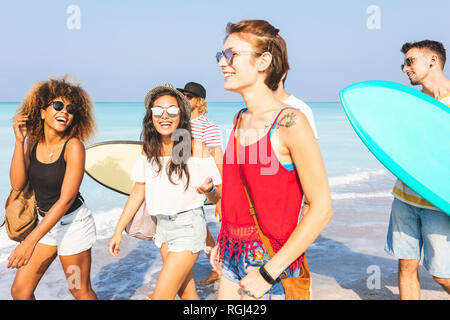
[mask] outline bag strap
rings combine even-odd
[[[239,160],[238,151],[238,147],[240,143],[239,136],[240,127],[241,123],[241,115],[239,115],[238,122],[236,128],[236,136],[235,141],[236,139],[235,145],[236,159],[238,166],[241,180],[243,183],[246,194],[249,204],[249,212],[253,219],[258,230],[259,235],[263,243],[263,244],[269,255],[271,259],[275,254],[269,239],[265,236],[261,229],[257,216],[255,207],[252,199],[249,192],[248,187],[244,178],[243,177]]]

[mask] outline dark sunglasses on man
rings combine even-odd
[[[401,70],[403,70],[405,65],[407,66],[411,66],[413,62],[414,58],[407,58],[404,60],[404,64],[401,65]]]
[[[190,100],[196,97],[195,95],[188,93],[184,93],[185,97],[189,100]]]
[[[51,103],[55,111],[61,111],[64,107],[64,103],[60,101],[55,101]],[[77,106],[72,104],[68,104],[67,106],[66,104],[66,109],[68,113],[73,115],[77,110]]]

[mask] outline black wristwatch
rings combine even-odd
[[[264,265],[259,268],[259,271],[261,275],[264,279],[267,282],[271,285],[274,285],[280,278],[275,279],[271,278],[273,277],[265,270]]]

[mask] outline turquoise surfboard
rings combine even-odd
[[[415,89],[396,83],[384,81],[365,81],[345,88],[339,93],[343,108],[354,130],[373,155],[394,175],[429,202],[450,216],[450,107],[431,97]]]

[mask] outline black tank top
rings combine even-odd
[[[37,142],[32,148],[30,164],[28,173],[31,186],[34,191],[38,209],[38,213],[43,217],[59,198],[66,169],[66,161],[63,159],[67,142],[71,139],[68,139],[64,144],[59,158],[54,163],[47,164],[39,162],[36,157]],[[78,191],[77,198],[65,214],[66,215],[78,209],[83,203],[83,199]]]

